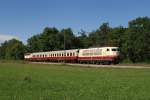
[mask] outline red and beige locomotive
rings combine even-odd
[[[112,64],[118,63],[119,59],[119,51],[118,47],[98,47],[96,48],[79,49],[66,50],[52,51],[42,52],[38,52],[28,53],[24,55],[24,59],[28,61],[41,61],[58,62],[62,62],[66,61],[64,62],[77,63],[85,63],[102,64],[109,64],[114,63]]]

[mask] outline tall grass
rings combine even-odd
[[[83,68],[75,66],[61,65],[40,65],[36,64],[16,63],[15,62],[11,63],[1,62],[0,65],[0,100],[149,100],[150,98],[150,70],[148,69],[123,69],[103,68]]]

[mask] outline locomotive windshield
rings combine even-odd
[[[113,48],[112,51],[119,51],[119,49],[117,48]]]

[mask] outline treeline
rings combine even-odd
[[[21,41],[14,39],[5,42],[1,44],[0,49],[0,58],[3,59],[23,59],[24,52],[25,53],[29,52],[44,51],[57,50],[70,49],[87,48],[92,47],[113,46],[118,46],[120,49],[121,57],[121,61],[125,61],[137,63],[135,62],[150,62],[150,18],[148,17],[139,17],[135,19],[131,21],[130,20],[127,28],[126,28],[122,26],[116,27],[113,28],[109,26],[109,23],[103,23],[99,28],[94,31],[87,33],[86,31],[82,30],[77,34],[75,35],[72,30],[71,28],[61,29],[63,30],[58,30],[57,28],[53,28],[47,27],[44,29],[42,33],[35,35],[31,37],[27,40],[27,45],[24,45]]]

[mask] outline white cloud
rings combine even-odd
[[[14,38],[15,39],[20,39],[17,37],[12,35],[0,34],[0,43],[5,42],[3,41],[9,40]]]

